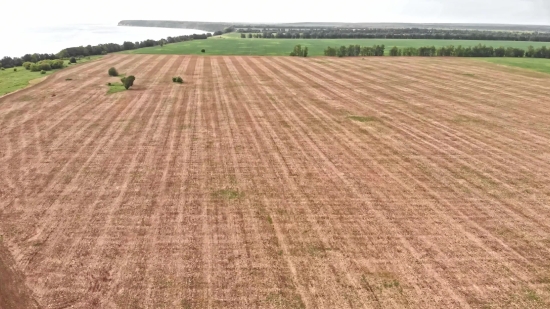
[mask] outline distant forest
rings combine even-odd
[[[241,38],[254,38],[305,39],[431,39],[454,40],[481,40],[514,41],[550,42],[550,32],[530,32],[508,31],[470,30],[456,30],[434,29],[410,28],[402,29],[380,28],[357,29],[339,28],[330,29],[328,28],[308,28],[296,29],[280,28],[276,29],[240,28],[235,31],[241,32]]]
[[[206,39],[212,36],[209,32],[208,34],[200,34],[186,35],[157,40],[151,40],[151,39],[139,42],[131,42],[127,41],[122,44],[111,43],[107,44],[91,45],[66,48],[56,54],[27,54],[21,57],[5,57],[0,60],[0,67],[5,68],[9,68],[21,66],[26,62],[31,63],[38,63],[47,60],[61,59],[75,57],[84,57],[96,55],[104,55],[110,53],[140,48],[156,46],[171,43],[181,42],[193,40]]]
[[[400,48],[396,47],[391,48],[389,52],[389,56],[412,56],[433,57],[437,56],[442,57],[510,57],[521,58],[525,57],[530,58],[550,58],[550,50],[546,47],[535,48],[531,46],[526,50],[519,48],[507,47],[509,48],[501,47],[496,48],[479,44],[479,45],[471,47],[453,46],[448,46],[437,48],[433,46]],[[343,57],[366,56],[385,56],[385,45],[375,45],[371,47],[356,45],[348,45],[350,46],[328,47],[324,50],[324,56]]]

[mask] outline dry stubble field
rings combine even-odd
[[[540,308],[550,306],[550,78],[463,59],[384,58],[350,59],[317,58],[156,56],[117,55],[57,73],[43,83],[0,100],[0,233],[35,300],[45,308]],[[137,77],[135,89],[106,96],[107,69],[112,66]],[[181,75],[187,83],[172,84],[171,77]]]

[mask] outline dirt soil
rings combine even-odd
[[[31,290],[26,285],[24,275],[17,269],[14,261],[9,251],[0,240],[0,309],[38,309],[38,303],[34,300]]]
[[[550,308],[550,78],[541,74],[514,72],[492,65],[463,59],[383,58],[204,57],[187,56],[119,55],[60,71],[41,83],[0,100],[0,233],[15,265],[0,268],[0,299],[18,299],[18,290],[6,289],[6,268],[19,271],[37,302],[45,308]],[[137,76],[133,90],[107,95],[108,69],[114,65],[121,73]],[[184,84],[171,83],[174,76],[183,76]]]

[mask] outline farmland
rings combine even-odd
[[[42,83],[0,99],[0,235],[36,301],[45,308],[541,308],[550,306],[550,186],[550,75],[509,69],[479,61],[451,58],[313,58],[118,54],[57,72]],[[107,95],[107,69],[113,67],[137,78],[133,89]],[[173,76],[183,76],[184,84],[172,83]]]
[[[358,44],[364,46],[380,45],[384,44],[387,48],[385,53],[389,55],[389,49],[394,46],[401,48],[431,46],[439,47],[451,45],[457,46],[461,45],[465,47],[481,44],[496,47],[515,47],[525,49],[530,46],[538,47],[545,46],[550,46],[550,43],[540,42],[495,41],[457,40],[433,40],[413,39],[409,40],[403,39],[252,39],[241,39],[238,33],[232,33],[221,36],[212,37],[206,40],[198,40],[169,44],[162,47],[158,46],[143,48],[127,51],[124,53],[139,54],[202,54],[200,50],[205,49],[207,55],[245,55],[268,56],[288,56],[295,45],[300,44],[305,47],[309,48],[310,56],[322,56],[324,51],[328,46],[335,47],[353,45]]]
[[[30,85],[34,84],[44,79],[44,77],[51,74],[58,70],[48,71],[43,75],[38,72],[32,72],[28,70],[21,66],[15,67],[16,71],[12,68],[6,69],[0,71],[0,96],[13,92],[26,87]],[[100,58],[102,56],[93,56],[80,59],[78,63],[83,63]],[[65,61],[65,65],[70,65],[69,61]]]

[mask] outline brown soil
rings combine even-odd
[[[15,267],[15,262],[7,249],[0,239],[0,309],[28,309],[39,308],[37,303],[33,298],[32,293],[26,285],[24,275]]]
[[[58,72],[40,84],[0,100],[0,231],[18,268],[39,304],[46,308],[550,308],[550,110],[550,77],[509,72],[495,65],[460,59],[382,58],[353,59],[268,57],[221,57],[118,55]],[[107,95],[108,67],[137,76],[134,90]],[[2,288],[0,298],[7,294],[17,300],[17,294]],[[184,84],[171,83],[172,76],[183,76]]]

